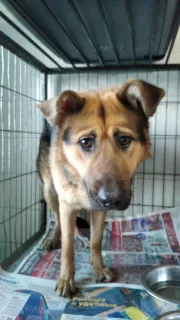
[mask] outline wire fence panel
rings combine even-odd
[[[42,229],[42,186],[40,185],[36,167],[36,159],[39,143],[39,139],[43,124],[43,119],[36,105],[40,101],[44,100],[44,74],[27,63],[0,45],[0,179],[1,183],[0,202],[0,262],[6,260],[36,234]]]

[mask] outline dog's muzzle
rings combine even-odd
[[[99,181],[96,182],[94,187],[92,191],[90,188],[89,190],[87,184],[86,186],[91,202],[92,206],[94,210],[104,211],[111,210],[125,210],[129,207],[131,200],[131,188],[127,191],[121,184],[112,179],[112,180],[108,179],[106,183],[105,182],[103,183]]]

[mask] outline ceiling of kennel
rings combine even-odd
[[[108,68],[126,66],[130,66],[172,63],[172,55],[174,51],[173,63],[180,64],[180,33],[178,32],[180,21],[180,0],[65,0],[2,0],[5,10],[2,16],[4,20],[4,27],[8,33],[6,24],[9,24],[12,28],[15,23],[17,33],[23,30],[26,41],[33,38],[34,44],[40,47],[41,55],[45,55],[52,63],[50,68],[67,69],[79,69]],[[7,12],[7,7],[10,13],[9,18]],[[13,41],[16,40],[15,33]],[[20,41],[18,45],[22,45]]]

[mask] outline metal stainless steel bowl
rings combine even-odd
[[[142,284],[148,293],[156,298],[158,298],[165,301],[174,303],[175,304],[180,304],[180,266],[174,265],[168,265],[164,266],[160,266],[152,268],[145,273],[143,275],[142,280]]]
[[[155,319],[156,320],[180,320],[180,311],[176,311],[174,312],[170,312],[166,313]]]

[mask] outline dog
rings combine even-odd
[[[62,248],[60,277],[57,282],[56,290],[59,296],[69,297],[75,292],[74,279],[74,233],[78,232],[76,228],[76,217],[79,210],[84,209],[90,213],[91,226],[90,230],[91,240],[91,262],[98,281],[112,282],[114,277],[111,271],[104,265],[101,252],[101,245],[104,225],[107,212],[112,209],[121,210],[127,209],[131,201],[131,185],[136,168],[145,160],[151,157],[148,119],[154,114],[159,103],[165,94],[163,89],[141,80],[130,79],[120,87],[114,87],[95,91],[78,93],[70,90],[62,92],[59,96],[41,103],[38,107],[50,125],[45,128],[40,140],[39,154],[37,160],[38,170],[43,183],[44,197],[47,203],[54,213],[56,218],[54,230],[47,246],[51,248],[61,239]]]

